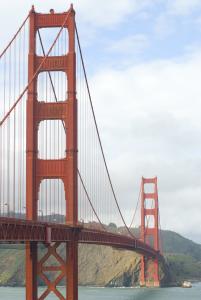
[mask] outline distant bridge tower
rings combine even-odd
[[[159,233],[158,200],[157,177],[153,178],[142,178],[141,189],[141,240],[147,244],[151,244],[156,251],[159,251]],[[159,263],[158,259],[153,259],[143,256],[141,257],[141,263],[140,286],[155,287],[160,287],[159,270]],[[146,187],[150,187],[147,191]]]
[[[38,217],[38,200],[40,187],[42,180],[57,179],[62,180],[65,189],[66,211],[66,223],[70,224],[75,227],[77,224],[77,140],[77,111],[76,88],[76,67],[75,44],[75,13],[72,6],[66,13],[56,14],[52,9],[50,14],[42,14],[36,13],[33,7],[30,13],[29,48],[28,71],[29,83],[27,106],[27,124],[26,175],[26,210],[27,220],[37,221]],[[78,300],[78,284],[77,255],[78,249],[75,230],[73,240],[69,242],[65,243],[66,255],[65,259],[60,256],[58,252],[59,243],[51,243],[51,232],[48,233],[49,239],[45,245],[46,249],[46,253],[39,259],[37,242],[27,242],[26,247],[26,300],[41,300],[46,299],[52,292],[58,299],[67,300]],[[38,130],[40,122],[46,120],[61,120],[64,124],[66,136],[66,153],[64,158],[60,159],[40,159],[38,156]],[[55,27],[67,29],[68,33],[68,50],[66,54],[61,56],[48,56],[42,65],[44,56],[38,56],[36,52],[36,34],[38,29],[43,28],[53,28]],[[37,86],[37,78],[40,72],[51,72],[54,71],[66,73],[68,90],[65,101],[59,102],[43,102],[44,99],[38,99]],[[38,296],[38,279],[42,280],[45,284],[46,288],[42,295]],[[64,296],[57,288],[62,279],[66,281],[66,292]],[[49,257],[53,257],[57,261],[56,265],[47,264]],[[46,273],[53,273],[53,280],[48,278]],[[41,65],[40,71],[37,69]],[[37,76],[34,75],[38,72]]]

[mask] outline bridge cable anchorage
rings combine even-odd
[[[129,228],[130,230],[132,225],[133,225],[137,211],[140,201],[140,198],[142,189],[142,185],[140,185],[140,190],[139,191],[138,198],[134,213],[132,219],[131,223],[130,224]]]
[[[16,38],[19,33],[26,23],[29,17],[29,13],[28,15],[22,24],[19,28],[15,35],[13,37],[10,41],[6,47],[2,52],[0,55],[0,60],[2,57],[6,52]]]
[[[134,238],[136,238],[130,230],[126,223],[120,208],[114,189],[109,171],[106,160],[100,135],[96,119],[91,95],[88,81],[87,77],[86,70],[83,57],[80,41],[79,37],[76,22],[75,24],[75,28],[78,45],[79,50],[81,59],[82,67],[83,67],[85,82],[87,87],[88,97],[89,95],[90,104],[94,121],[97,134],[99,143],[100,146],[103,159],[110,185],[114,199],[120,215],[125,227],[130,235]]]
[[[106,231],[106,229],[102,222],[101,221],[93,205],[88,192],[85,184],[84,183],[83,179],[80,172],[78,168],[77,169],[78,175],[80,179],[81,183],[86,195],[92,209],[96,217],[104,231]],[[58,99],[56,93],[55,88],[50,71],[48,71],[48,74],[50,81],[54,96],[56,102],[58,102]],[[38,33],[39,39],[41,46],[44,57],[45,55],[45,51],[44,46],[43,44],[41,35],[39,30],[38,28]],[[63,119],[62,121],[63,127],[66,132],[66,130],[65,125]]]
[[[48,51],[46,55],[43,59],[33,76],[21,94],[10,109],[0,122],[0,127],[2,126],[5,121],[9,116],[14,109],[20,101],[23,96],[38,74],[38,73],[51,52],[57,41],[59,37],[70,14],[70,12],[68,12],[64,21],[54,41]]]

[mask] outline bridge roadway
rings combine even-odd
[[[161,254],[148,245],[136,238],[120,234],[116,234],[104,231],[91,229],[85,227],[80,223],[79,225],[75,226],[64,224],[42,222],[36,221],[37,222],[13,218],[4,217],[0,217],[0,243],[23,243],[29,241],[43,242],[47,243],[54,242],[66,242],[72,240],[76,240],[80,243],[87,244],[91,244],[111,246],[116,248],[134,251],[147,257],[158,258],[158,259],[162,258]]]

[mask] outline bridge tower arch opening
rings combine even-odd
[[[76,65],[75,42],[75,12],[72,6],[66,13],[56,13],[52,10],[46,14],[36,13],[33,6],[29,16],[30,23],[29,32],[28,82],[29,81],[27,105],[27,131],[26,135],[27,139],[26,152],[26,212],[27,220],[38,221],[39,217],[38,208],[40,183],[44,180],[58,179],[63,181],[65,191],[66,207],[65,223],[74,227],[78,224],[77,193],[77,111],[76,88]],[[46,254],[39,259],[37,242],[31,241],[26,243],[26,300],[41,300],[46,299],[52,292],[58,299],[67,300],[78,300],[78,247],[76,229],[73,235],[73,240],[65,243],[65,260],[61,257],[57,251],[61,243],[51,243],[51,225],[47,232],[48,240],[45,244]],[[65,131],[66,139],[66,148],[65,157],[54,159],[43,159],[38,156],[38,130],[41,122],[49,120],[58,120],[62,121]],[[62,71],[66,74],[68,90],[65,100],[54,102],[50,101],[42,102],[38,97],[37,83],[38,77],[41,72],[47,72],[49,73]],[[39,56],[37,52],[36,37],[37,32],[42,28],[55,28],[64,29],[68,31],[68,52],[59,56],[49,55],[50,51]],[[38,296],[38,278],[42,279],[46,287],[44,292]],[[66,283],[66,291],[64,296],[56,286],[64,279]],[[54,280],[50,280],[45,274],[45,272],[59,272],[59,276],[54,277]],[[53,256],[57,262],[56,266],[46,264],[50,256]]]
[[[155,250],[159,252],[159,219],[158,198],[157,177],[151,178],[146,178],[142,177],[141,188],[141,240],[146,243],[153,247]],[[141,263],[140,284],[141,286],[154,287],[160,287],[159,268],[159,262],[157,258],[151,258],[143,256],[141,258]],[[147,186],[149,187],[147,191]]]

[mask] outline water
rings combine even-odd
[[[79,300],[124,300],[185,300],[201,300],[201,283],[198,284],[194,284],[193,288],[189,289],[179,288],[167,288],[157,289],[123,288],[101,288],[79,287]],[[0,300],[21,300],[25,299],[25,290],[22,288],[14,288],[0,287]],[[49,300],[56,300],[57,298],[52,295],[47,298]]]

